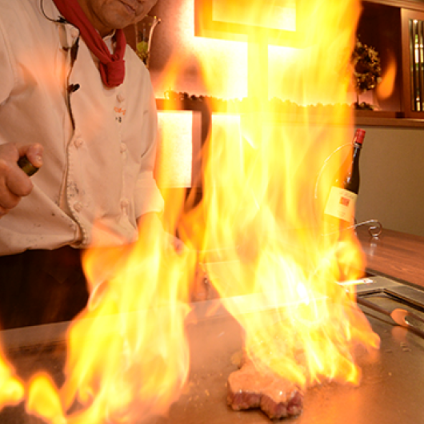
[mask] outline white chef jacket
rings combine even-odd
[[[154,97],[148,71],[129,46],[125,54],[125,78],[123,84],[115,88],[106,88],[101,80],[97,62],[80,36],[78,29],[68,23],[53,22],[59,19],[60,14],[51,0],[33,0],[0,0],[0,143],[12,142],[21,145],[38,142],[44,146],[43,166],[32,178],[34,190],[5,216],[0,219],[0,255],[13,254],[29,249],[53,249],[66,245],[82,248],[92,245],[110,245],[135,241],[137,237],[137,218],[147,212],[161,212],[163,201],[153,176],[157,119]],[[71,63],[72,47],[78,40],[79,46],[73,67]]]

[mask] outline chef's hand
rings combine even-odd
[[[181,239],[174,235],[170,233],[166,233],[167,238],[168,242],[168,246],[173,249],[177,253],[181,255],[186,251],[188,250],[188,248]]]
[[[39,143],[23,146],[19,148],[12,143],[0,145],[0,218],[6,214],[19,203],[21,197],[26,196],[32,191],[33,185],[30,178],[25,173],[17,164],[20,157],[26,156],[31,163],[37,168],[42,166],[42,160],[43,148]]]
[[[157,213],[148,213],[138,218],[138,223],[140,235],[143,239],[147,246],[148,245],[153,244],[158,237],[162,237],[163,241],[168,248],[172,249],[178,253],[178,254],[182,254],[187,248],[184,244],[182,240],[175,236],[169,233],[164,230],[163,225]]]

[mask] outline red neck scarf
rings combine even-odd
[[[77,0],[53,0],[60,12],[67,21],[78,28],[84,41],[93,54],[100,60],[100,71],[102,80],[105,85],[110,88],[118,86],[123,82],[125,73],[124,56],[126,45],[126,41],[124,33],[122,29],[117,29],[115,34],[116,38],[116,45],[114,55],[111,54],[107,46],[100,35],[89,20],[82,9]]]

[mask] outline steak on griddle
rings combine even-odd
[[[279,419],[298,415],[301,413],[303,404],[303,394],[296,385],[279,376],[270,369],[259,371],[252,362],[248,360],[244,360],[240,369],[230,374],[227,384],[228,391],[227,396],[227,401],[233,410],[242,410],[259,408],[271,419]]]

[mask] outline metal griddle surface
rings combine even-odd
[[[369,316],[373,329],[381,336],[381,348],[375,357],[361,364],[363,372],[362,382],[359,387],[334,384],[321,385],[308,390],[305,395],[303,413],[298,417],[280,421],[295,424],[327,424],[338,423],[361,424],[375,424],[424,423],[424,340],[406,330],[394,327],[384,318]],[[226,380],[229,374],[238,368],[231,362],[231,356],[241,348],[240,333],[231,318],[223,318],[199,324],[191,329],[192,345],[197,354],[194,358],[188,391],[171,409],[169,418],[148,421],[153,424],[216,424],[235,423],[252,424],[268,423],[272,422],[260,411],[232,411],[226,404]],[[204,338],[206,333],[211,341],[205,345]]]
[[[363,372],[362,383],[357,387],[335,384],[326,384],[309,389],[305,395],[303,413],[297,417],[280,421],[284,423],[297,424],[327,424],[338,423],[361,424],[375,424],[424,423],[424,340],[409,331],[393,325],[388,317],[382,316],[375,312],[365,311],[373,329],[381,336],[381,349],[373,358],[360,363]],[[253,410],[236,412],[231,410],[226,404],[226,381],[229,374],[238,368],[232,356],[240,352],[242,345],[242,333],[235,319],[227,314],[221,307],[212,317],[201,317],[196,323],[192,322],[187,327],[192,354],[189,380],[184,392],[176,403],[172,405],[168,417],[156,417],[146,420],[140,419],[139,424],[224,424],[229,423],[258,424],[271,422],[262,412]],[[14,362],[19,365],[22,375],[28,375],[36,368],[47,367],[60,384],[62,377],[61,369],[64,358],[64,349],[57,345],[53,348],[39,350],[35,353],[31,350],[15,352]],[[0,424],[38,424],[42,421],[25,415],[22,406],[7,408],[0,414]],[[389,309],[396,307],[392,298],[376,293],[375,301]]]

